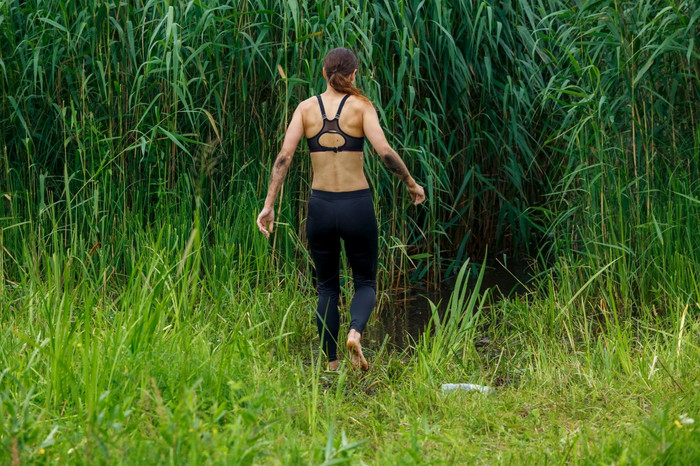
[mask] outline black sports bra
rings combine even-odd
[[[339,117],[342,109],[346,101],[350,95],[348,93],[341,101],[335,118],[331,120],[327,119],[324,106],[320,95],[316,96],[318,100],[323,120],[323,125],[320,131],[314,136],[307,139],[308,146],[311,153],[318,152],[330,151],[334,152],[351,151],[359,152],[363,151],[364,145],[364,137],[356,137],[349,135],[341,130],[339,126]],[[344,142],[340,147],[328,147],[321,145],[319,141],[320,137],[326,133],[337,134],[343,138]]]

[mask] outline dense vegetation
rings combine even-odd
[[[699,462],[700,337],[700,7],[696,1],[375,1],[131,1],[0,0],[0,458],[1,462],[293,462],[558,461],[620,463]],[[279,226],[269,244],[253,226],[287,121],[297,102],[322,90],[321,57],[338,44],[355,49],[361,62],[357,83],[377,105],[387,136],[429,194],[426,206],[411,208],[401,185],[370,155],[366,163],[381,225],[380,306],[398,286],[434,287],[449,277],[457,283],[446,311],[408,351],[397,352],[380,342],[369,348],[373,370],[362,376],[344,368],[337,376],[323,373],[311,317],[314,295],[303,230],[310,169],[305,147],[300,147],[279,202]],[[493,304],[469,274],[487,253],[533,259],[541,273],[527,295]],[[458,380],[498,386],[495,396],[440,395],[439,384]]]

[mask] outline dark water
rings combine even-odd
[[[430,301],[438,306],[438,311],[444,310],[454,286],[454,282],[446,282],[443,288],[437,291],[408,290],[392,296],[380,298],[379,305],[363,333],[363,339],[370,347],[378,349],[386,338],[389,349],[399,351],[412,345],[420,336],[427,326],[432,314]],[[491,289],[490,294],[493,302],[512,295],[525,293],[529,282],[532,278],[532,271],[528,264],[511,265],[507,268],[499,263],[487,266],[480,289],[482,293],[487,289]],[[477,275],[471,274],[467,286],[474,286]]]

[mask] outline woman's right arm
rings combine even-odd
[[[414,202],[414,205],[418,205],[425,200],[424,188],[417,184],[410,174],[405,164],[401,158],[391,147],[387,141],[378,119],[377,113],[373,106],[368,103],[363,114],[363,128],[365,135],[379,155],[386,168],[392,172],[404,182],[410,195]]]
[[[268,238],[273,230],[274,220],[274,204],[279,191],[285,178],[300,139],[304,133],[303,118],[300,104],[295,111],[286,132],[282,147],[276,159],[272,168],[268,190],[263,208],[257,218],[256,222],[259,230]]]

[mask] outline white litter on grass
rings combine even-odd
[[[466,391],[477,391],[482,393],[487,394],[493,393],[494,389],[491,387],[481,385],[465,383],[446,383],[441,386],[442,392],[459,391],[457,390]]]
[[[694,419],[687,416],[689,415],[686,414],[681,414],[679,417],[680,424],[685,426],[694,424]]]

